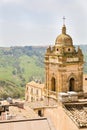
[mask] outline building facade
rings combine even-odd
[[[84,64],[82,51],[79,46],[77,50],[76,51],[74,44],[73,46],[73,41],[71,37],[66,33],[66,28],[65,23],[62,28],[62,33],[57,37],[55,41],[55,45],[52,47],[49,46],[46,52],[45,57],[45,66],[46,78],[45,87],[47,91],[52,91],[57,93],[60,92],[74,91],[78,92],[82,92],[83,90],[83,64]]]
[[[33,81],[30,82],[26,84],[25,98],[26,101],[30,102],[43,100],[44,90],[44,84],[37,83]]]

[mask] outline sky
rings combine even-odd
[[[67,30],[67,34],[68,34],[72,37],[74,46],[76,43],[77,45],[82,44],[87,44],[87,0],[0,0],[0,46],[6,47],[11,46],[28,46],[41,45],[39,46],[53,45],[55,44],[55,40],[58,35],[61,34],[61,30],[63,23],[63,15],[66,18],[65,23]]]

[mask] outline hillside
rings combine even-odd
[[[13,88],[14,86],[18,88],[21,88],[22,86],[22,91],[24,91],[25,84],[30,81],[33,80],[42,80],[40,81],[44,82],[44,65],[43,63],[44,59],[44,55],[46,48],[47,47],[35,47],[27,46],[23,47],[16,47],[4,48],[0,48],[0,88],[2,91],[2,87],[4,92],[4,88],[8,97],[9,95],[10,97],[10,93],[8,92],[7,92],[9,88],[8,86],[12,87]],[[2,85],[2,83],[4,80],[4,85]],[[0,95],[2,98],[3,96]],[[8,84],[10,85],[5,85]],[[14,92],[14,89],[13,90]],[[17,89],[16,90],[17,92]],[[19,90],[18,91],[19,93]]]
[[[29,46],[25,46],[23,47],[14,47],[4,48],[0,48],[0,91],[1,89],[0,97],[4,97],[8,96],[15,97],[19,97],[24,95],[24,88],[26,83],[32,80],[41,80],[39,81],[44,82],[44,75],[45,77],[44,68],[44,55],[47,47],[42,47],[38,46],[38,47]],[[81,46],[82,49],[84,54],[84,58],[86,62],[85,61],[84,68],[84,73],[87,73],[87,45]],[[12,89],[13,88],[15,89]]]

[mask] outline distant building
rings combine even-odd
[[[44,90],[44,84],[38,83],[34,82],[36,81],[32,81],[26,84],[25,98],[26,101],[30,102],[43,100]]]

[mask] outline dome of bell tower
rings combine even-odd
[[[64,24],[62,28],[62,33],[58,36],[57,37],[55,41],[55,45],[62,45],[60,44],[65,45],[67,46],[68,44],[69,46],[73,44],[72,38],[67,34],[66,33],[66,26]]]

